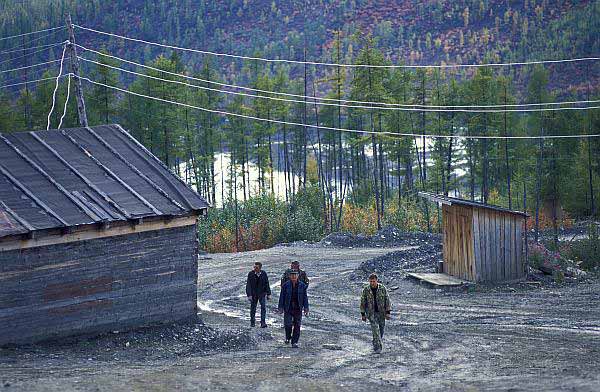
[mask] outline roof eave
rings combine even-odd
[[[525,212],[521,211],[511,210],[503,207],[492,205],[479,203],[467,200],[465,200],[438,195],[432,193],[420,191],[418,195],[431,201],[439,203],[445,205],[451,205],[455,204],[469,206],[476,208],[479,208],[493,210],[508,213],[525,217],[526,218],[531,216]]]

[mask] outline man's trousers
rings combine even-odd
[[[291,340],[291,344],[295,344],[299,341],[302,316],[302,311],[298,309],[299,310],[292,310],[284,312],[284,324],[286,336],[286,340]]]

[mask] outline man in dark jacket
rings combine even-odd
[[[266,319],[266,300],[270,299],[271,291],[267,274],[265,271],[262,271],[262,263],[256,262],[252,271],[249,272],[246,285],[246,293],[251,305],[250,311],[251,321],[251,326],[255,327],[255,320],[257,304],[260,301],[261,309],[261,328],[267,328]]]
[[[286,282],[290,280],[290,271],[294,270],[298,272],[298,277],[299,281],[300,281],[306,284],[306,285],[308,289],[309,284],[309,280],[305,271],[301,269],[300,270],[300,265],[299,261],[292,261],[290,268],[290,269],[285,271],[281,279],[281,284],[282,288],[285,283]]]
[[[284,322],[286,338],[284,343],[289,344],[291,340],[292,348],[297,348],[300,335],[301,322],[302,318],[302,311],[304,311],[304,315],[308,316],[309,310],[309,306],[307,292],[307,286],[298,279],[298,271],[294,270],[289,270],[290,280],[283,284],[281,291],[278,308],[280,313],[284,312]]]

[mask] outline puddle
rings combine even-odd
[[[249,308],[242,311],[241,309],[224,306],[221,303],[225,301],[237,298],[245,298],[245,294],[233,297],[226,297],[220,300],[210,300],[202,301],[198,300],[197,303],[198,309],[203,312],[225,315],[225,316],[248,321],[250,320],[249,312]],[[277,319],[267,316],[266,321],[270,326],[282,325]],[[260,320],[260,304],[257,310],[257,319]]]

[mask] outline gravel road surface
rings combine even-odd
[[[136,391],[205,390],[272,391],[287,390],[339,391],[406,390],[413,391],[542,390],[599,391],[600,385],[600,283],[597,279],[562,285],[524,283],[512,285],[448,291],[430,288],[405,278],[396,264],[386,283],[390,289],[394,312],[387,328],[382,355],[372,355],[370,329],[359,320],[358,301],[368,265],[381,266],[387,255],[393,258],[405,253],[422,257],[419,248],[433,245],[412,240],[412,244],[400,241],[375,247],[337,246],[333,244],[298,244],[245,253],[200,256],[199,318],[180,325],[148,328],[131,332],[117,332],[94,338],[77,338],[34,346],[0,349],[0,390],[11,391],[125,390]],[[304,321],[299,350],[283,345],[282,317],[275,313],[281,274],[292,260],[299,260],[311,279],[309,291],[311,314]],[[245,277],[255,261],[261,261],[269,274],[274,294],[268,305],[268,329],[249,328],[248,303],[244,293]]]

